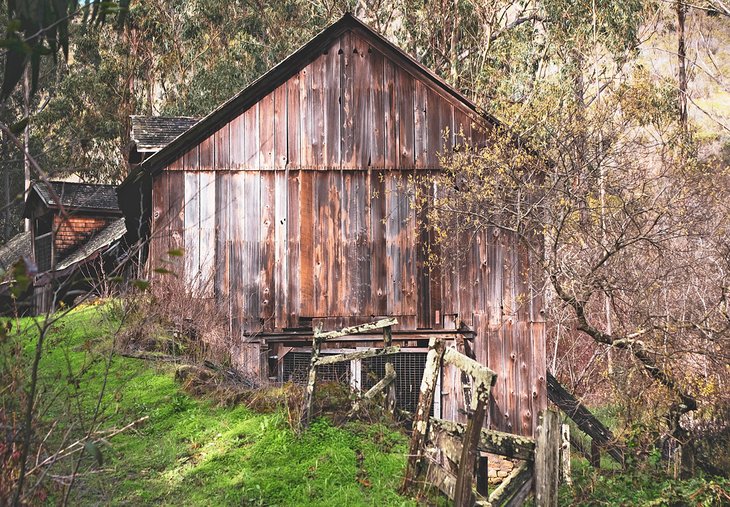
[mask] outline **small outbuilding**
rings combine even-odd
[[[27,196],[23,217],[30,219],[31,258],[37,270],[34,279],[35,312],[44,312],[68,297],[73,298],[79,290],[90,287],[105,269],[103,257],[110,254],[110,249],[116,248],[126,232],[124,220],[118,205],[115,186],[57,181],[39,181],[33,183]]]
[[[414,59],[355,18],[347,14],[253,83],[137,166],[119,188],[120,205],[124,211],[129,240],[145,243],[147,269],[171,266],[170,252],[184,251],[184,260],[177,270],[193,296],[216,303],[228,315],[234,363],[245,372],[260,379],[299,380],[308,367],[313,329],[333,330],[386,317],[398,318],[392,339],[403,348],[396,358],[398,402],[405,409],[414,409],[429,339],[434,336],[465,343],[472,356],[498,373],[489,420],[491,427],[528,436],[534,432],[538,412],[546,407],[545,326],[535,272],[539,267],[526,245],[501,230],[489,229],[454,238],[462,255],[432,263],[439,246],[412,200],[419,176],[442,170],[439,156],[464,144],[483,145],[498,122]],[[444,367],[434,411],[446,419],[462,420],[465,411],[462,378],[458,370]],[[345,378],[358,389],[372,385],[383,372],[383,365],[374,358],[344,365],[330,375]],[[382,335],[357,335],[331,343],[332,351],[382,344]]]

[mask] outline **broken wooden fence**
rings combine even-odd
[[[560,433],[559,419],[554,411],[541,414],[537,440],[482,428],[489,403],[490,389],[496,377],[494,372],[453,348],[447,347],[440,338],[431,338],[420,393],[419,404],[414,420],[408,460],[402,488],[404,492],[421,482],[426,482],[438,488],[452,500],[456,506],[489,505],[522,505],[533,490],[538,506],[552,506],[557,504],[557,486]],[[467,410],[468,421],[466,425],[431,417],[438,375],[443,362],[458,368],[470,378],[471,387]],[[476,460],[480,452],[486,452],[524,461],[488,496],[484,487],[477,494],[473,487]]]
[[[346,327],[339,331],[322,332],[318,330],[313,334],[312,351],[308,380],[305,397],[305,405],[302,413],[301,428],[307,428],[311,422],[316,385],[318,367],[327,365],[380,356],[391,356],[399,352],[401,347],[392,346],[392,327],[399,322],[394,317],[373,322],[351,327]],[[383,348],[374,348],[327,356],[321,356],[321,347],[324,342],[348,336],[372,332],[372,330],[383,329]],[[385,376],[362,396],[363,399],[371,399],[379,393],[386,391],[386,407],[391,413],[395,406],[395,384],[396,372],[391,359],[387,358],[385,368]],[[359,401],[353,406],[353,412],[359,409]]]
[[[605,450],[609,456],[622,466],[624,465],[624,451],[616,442],[616,438],[608,428],[604,425],[582,404],[572,394],[566,390],[552,374],[548,371],[547,378],[548,399],[553,403],[570,418],[574,421],[577,427],[591,438],[590,450],[575,436],[570,435],[570,443],[597,469],[600,465],[601,450]]]

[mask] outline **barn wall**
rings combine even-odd
[[[168,169],[224,170],[329,169],[360,170],[367,169],[431,169],[440,167],[438,153],[451,151],[457,144],[485,142],[484,123],[462,104],[398,66],[353,31],[338,39],[329,50],[269,94],[262,100],[224,126],[173,164]]]
[[[201,297],[215,297],[230,312],[232,333],[247,343],[259,333],[310,326],[313,320],[334,328],[383,316],[397,316],[400,329],[438,329],[468,326],[476,331],[474,347],[477,358],[499,373],[490,421],[494,428],[531,435],[538,410],[546,406],[544,325],[531,281],[532,263],[526,247],[494,229],[455,240],[460,248],[445,266],[431,266],[427,260],[428,234],[418,231],[418,217],[410,199],[417,175],[439,169],[438,151],[454,149],[461,142],[483,143],[485,138],[464,106],[394,63],[355,32],[347,32],[327,52],[167,168],[154,179],[150,267],[175,265],[189,287]],[[463,403],[459,376],[446,370],[443,377],[443,412],[459,419],[458,407]],[[261,369],[259,345],[244,346],[236,353],[253,373]],[[170,257],[169,252],[184,249],[184,258]]]

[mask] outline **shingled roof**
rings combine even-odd
[[[138,152],[157,152],[198,122],[198,118],[188,117],[156,116],[143,116],[131,115],[131,141],[135,143]]]
[[[114,212],[120,212],[115,185],[76,183],[55,181],[36,182],[32,185],[27,202],[29,203],[34,192],[47,208],[65,207],[74,210],[85,209]],[[28,206],[26,205],[24,216],[28,216]]]
[[[7,270],[20,259],[24,257],[31,258],[32,249],[31,232],[27,231],[28,232],[22,232],[16,235],[5,244],[0,247],[0,270],[4,271]]]

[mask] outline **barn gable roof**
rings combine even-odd
[[[498,125],[499,121],[479,108],[470,100],[438,76],[360,20],[347,12],[337,21],[325,29],[284,60],[205,117],[135,168],[120,186],[119,191],[122,195],[128,187],[133,187],[142,183],[145,174],[154,175],[175,161],[192,147],[198,145],[224,125],[254,105],[313,61],[339,37],[347,31],[354,30],[402,67],[455,100],[477,116],[494,125]]]

